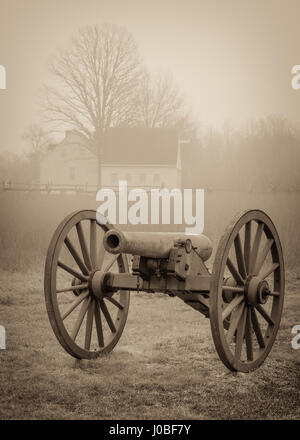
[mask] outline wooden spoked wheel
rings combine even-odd
[[[113,255],[107,253],[102,244],[103,236],[112,226],[105,222],[104,216],[100,225],[96,219],[96,212],[92,210],[85,210],[76,212],[66,217],[57,228],[50,243],[46,259],[44,285],[46,307],[51,325],[58,340],[68,353],[77,358],[93,358],[111,351],[119,340],[125,325],[129,307],[130,295],[128,291],[110,292],[101,291],[100,284],[108,271],[115,272],[128,272],[128,265],[126,256],[121,254]]]
[[[250,210],[236,216],[226,230],[220,241],[216,254],[212,274],[210,296],[210,318],[212,334],[215,346],[221,360],[230,370],[248,372],[256,369],[263,363],[272,348],[280,323],[284,297],[284,264],[281,245],[277,231],[270,218],[263,212],[259,210]]]

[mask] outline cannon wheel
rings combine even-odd
[[[113,226],[104,222],[100,225],[96,220],[96,212],[92,210],[82,210],[68,216],[60,223],[53,236],[48,249],[45,266],[44,288],[47,311],[52,328],[59,342],[69,354],[80,359],[91,359],[110,352],[118,341],[123,331],[127,317],[130,299],[130,295],[128,291],[117,292],[113,295],[104,296],[101,300],[94,296],[91,287],[91,278],[95,271],[102,269],[105,273],[113,266],[117,266],[118,272],[128,272],[128,264],[126,256],[121,254],[110,256],[109,261],[105,261],[105,251],[101,241],[101,236]],[[60,276],[68,279],[66,285],[59,286]]]
[[[284,297],[284,263],[281,245],[277,231],[270,218],[262,210],[249,210],[237,215],[229,225],[220,241],[214,262],[211,282],[210,301],[210,318],[212,334],[215,346],[221,360],[232,371],[248,372],[257,369],[264,361],[272,348],[280,323]]]

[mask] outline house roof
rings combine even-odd
[[[178,133],[176,129],[156,128],[111,128],[106,133],[104,137],[103,150],[103,156],[102,160],[103,164],[141,165],[176,165],[178,152]]]
[[[178,157],[178,133],[176,129],[166,128],[111,128],[106,131],[103,140],[103,150],[102,163],[105,165],[111,164],[126,165],[171,165],[176,166]],[[58,146],[69,146],[80,145],[84,148],[84,142],[81,136],[74,131],[69,131],[61,143],[54,145],[49,145],[48,152],[56,150]]]

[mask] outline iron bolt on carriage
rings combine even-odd
[[[256,369],[263,363],[272,348],[280,323],[284,297],[284,264],[281,245],[277,231],[270,218],[262,210],[249,210],[237,215],[229,225],[219,243],[211,274],[205,265],[212,252],[212,243],[205,235],[190,235],[171,233],[121,232],[91,209],[72,213],[62,221],[53,235],[46,258],[44,283],[47,312],[54,332],[58,340],[68,353],[74,357],[90,359],[109,353],[117,343],[123,331],[127,317],[130,299],[130,291],[161,292],[178,297],[188,305],[210,319],[213,340],[220,359],[232,371],[248,372]],[[132,266],[130,273],[126,253],[133,255]]]

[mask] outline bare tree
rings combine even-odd
[[[80,30],[68,49],[59,51],[54,57],[50,65],[50,72],[55,81],[55,85],[45,87],[43,101],[43,106],[46,111],[48,121],[54,123],[57,129],[73,129],[83,137],[83,145],[98,157],[98,184],[101,184],[101,169],[102,147],[101,143],[104,131],[111,126],[130,124],[134,110],[136,89],[140,74],[140,59],[136,44],[131,34],[124,28],[110,24],[105,24],[101,26],[86,27]]]
[[[27,128],[22,137],[30,146],[30,150],[28,154],[25,154],[24,159],[27,164],[27,171],[31,170],[30,175],[32,181],[40,181],[40,162],[43,155],[46,151],[47,146],[52,142],[51,138],[48,134],[40,125],[36,124],[31,124]],[[24,168],[22,173],[24,175]]]
[[[33,155],[39,155],[45,151],[45,149],[51,141],[51,140],[48,134],[40,125],[36,124],[32,124],[27,127],[27,128],[22,137],[30,146],[30,154]]]
[[[136,112],[137,124],[147,127],[176,127],[183,131],[191,122],[189,112],[187,112],[184,100],[181,95],[177,86],[170,75],[166,74],[158,74],[152,78],[146,69],[141,80],[137,99]]]

